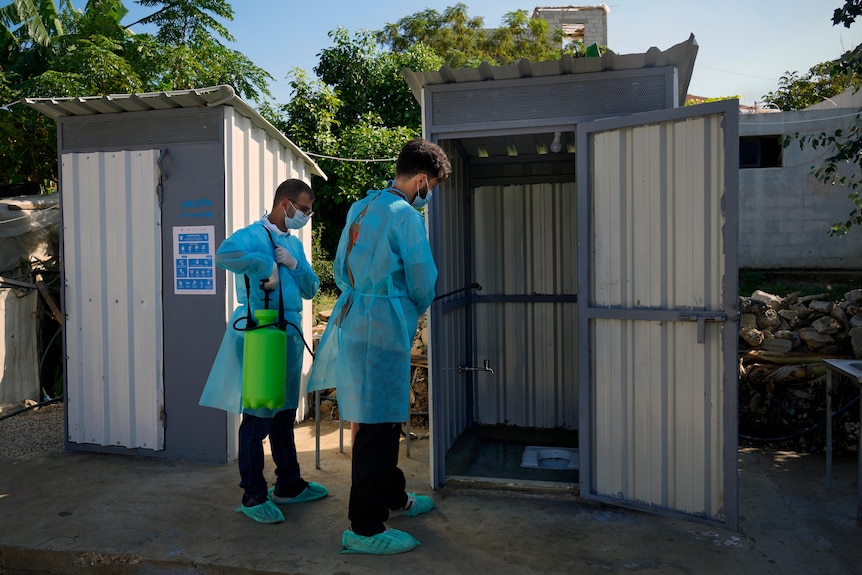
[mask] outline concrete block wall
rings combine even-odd
[[[565,30],[567,25],[583,25],[584,33],[583,42],[586,47],[595,43],[601,46],[607,46],[607,18],[610,8],[604,4],[594,6],[536,7],[533,13],[534,18],[538,17],[547,20],[550,30],[559,29]],[[580,40],[580,38],[571,38],[571,40]]]
[[[827,232],[835,222],[846,220],[854,206],[847,197],[850,189],[820,183],[811,173],[810,166],[821,164],[826,154],[823,149],[800,148],[798,141],[783,149],[782,167],[739,169],[739,267],[744,268],[767,269],[814,269],[859,270],[862,265],[862,228],[856,227],[845,237],[831,236]],[[740,137],[794,134],[798,132],[809,134],[829,133],[854,121],[854,109],[841,108],[829,110],[814,110],[740,115]]]

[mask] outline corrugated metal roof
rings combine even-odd
[[[271,137],[279,141],[310,164],[314,173],[324,178],[327,176],[312,159],[281,132],[249,105],[236,95],[235,91],[229,84],[210,87],[172,91],[131,94],[112,94],[104,96],[39,98],[23,98],[21,102],[47,116],[55,120],[62,117],[120,113],[181,108],[212,107],[223,105],[232,106],[243,115],[249,118],[255,126],[262,129]]]
[[[416,72],[408,68],[403,68],[401,73],[407,82],[415,98],[420,102],[422,88],[432,85],[518,79],[532,77],[542,77],[672,66],[678,70],[678,95],[680,104],[684,102],[690,82],[698,49],[693,33],[687,40],[662,51],[655,47],[651,48],[646,53],[632,54],[617,54],[609,50],[599,57],[589,57],[577,58],[567,55],[557,60],[533,63],[526,59],[522,59],[510,65],[492,66],[486,62],[477,67],[456,69],[446,66],[441,67],[438,71]]]

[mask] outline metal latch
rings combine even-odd
[[[688,312],[686,313],[680,313],[679,316],[680,320],[695,321],[698,323],[697,332],[697,342],[702,344],[705,343],[705,324],[707,321],[714,322],[723,322],[727,321],[727,315],[722,312]]]

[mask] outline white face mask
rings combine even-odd
[[[412,206],[417,209],[420,209],[426,205],[430,199],[431,195],[431,191],[428,185],[428,181],[426,178],[426,193],[424,197],[421,197],[419,192],[411,203],[411,207]]]

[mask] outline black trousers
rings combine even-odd
[[[388,518],[390,509],[399,509],[407,503],[406,484],[403,472],[397,467],[401,427],[401,423],[380,423],[378,424],[360,424],[352,448],[352,481],[349,504],[349,516],[352,530],[359,535],[370,536],[383,532],[385,528],[384,523]]]

